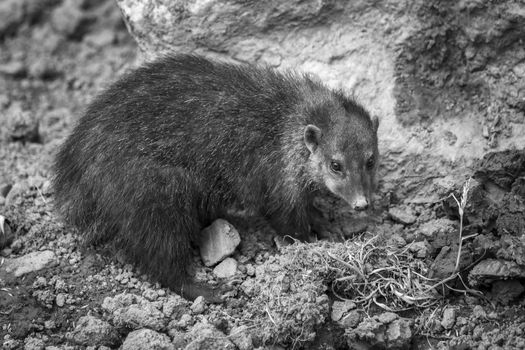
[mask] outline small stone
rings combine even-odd
[[[213,271],[216,277],[221,278],[228,278],[234,276],[236,272],[237,268],[237,264],[238,264],[236,260],[232,258],[226,258],[213,269]]]
[[[0,74],[3,74],[9,76],[16,77],[20,77],[25,75],[27,71],[26,65],[22,62],[18,61],[11,61],[11,62],[4,64],[0,65]]]
[[[378,321],[384,324],[386,324],[390,323],[399,318],[400,317],[396,314],[392,312],[385,312],[377,316]]]
[[[456,311],[455,309],[450,307],[451,308],[446,308],[443,313],[443,317],[441,323],[441,324],[445,329],[450,330],[454,325],[456,321]]]
[[[346,313],[350,310],[356,307],[355,303],[351,301],[347,300],[343,301],[334,301],[333,305],[332,306],[331,319],[334,321],[339,321],[343,316]]]
[[[425,241],[414,242],[410,244],[409,249],[410,252],[415,253],[415,256],[419,258],[424,258],[428,256],[430,252],[431,248],[429,243],[425,240]]]
[[[69,37],[75,36],[81,25],[83,18],[83,14],[79,7],[81,3],[75,0],[64,0],[60,6],[56,7],[51,16],[51,26],[59,33]]]
[[[63,307],[65,305],[66,301],[66,295],[62,293],[60,293],[56,295],[56,305],[59,307]]]
[[[487,315],[485,311],[481,305],[475,305],[473,309],[472,314],[475,319],[487,319]]]
[[[177,295],[170,295],[167,299],[163,304],[162,309],[163,314],[167,317],[174,318],[178,318],[184,314],[188,311],[188,301]]]
[[[133,329],[138,329],[146,327],[157,331],[163,329],[166,325],[168,321],[163,313],[158,309],[156,304],[145,299],[146,298],[129,293],[124,293],[111,297],[105,298],[102,304],[102,308],[111,314],[113,324],[118,327],[127,327]]]
[[[85,36],[84,41],[86,44],[96,47],[102,47],[110,45],[114,43],[116,38],[115,31],[110,29],[102,29],[102,30]]]
[[[151,301],[154,301],[158,299],[158,294],[155,290],[151,289],[147,288],[149,289],[144,290],[144,291],[142,294],[142,296]]]
[[[27,110],[23,110],[21,106],[17,104],[12,106],[8,111],[9,117],[8,123],[6,123],[9,139],[12,141],[25,143],[26,142],[40,143],[41,139],[39,131],[39,121],[34,114]]]
[[[72,332],[68,334],[68,338],[75,343],[86,346],[89,345],[99,345],[114,346],[118,344],[119,340],[119,336],[116,330],[107,322],[90,315],[88,315],[80,318],[77,323],[75,328]]]
[[[212,266],[229,256],[233,253],[240,242],[240,236],[236,229],[228,222],[222,219],[217,219],[208,227],[203,230],[200,237],[200,245],[199,245],[201,257],[206,266]]]
[[[202,296],[200,296],[196,298],[190,308],[194,314],[199,314],[203,313],[206,309],[206,305],[205,300]]]
[[[388,348],[395,348],[399,349],[408,348],[412,339],[412,329],[411,321],[407,319],[396,319],[391,322],[388,326],[386,333]]]
[[[409,208],[407,208],[403,209],[398,207],[393,207],[395,208],[390,208],[388,213],[392,219],[393,220],[402,224],[406,225],[410,225],[416,222],[416,217]]]
[[[255,271],[256,273],[254,266],[251,264],[247,264],[245,265],[246,269],[246,273],[247,275],[252,277],[255,276]]]
[[[256,295],[258,293],[259,289],[259,288],[258,284],[256,284],[254,279],[253,278],[249,278],[242,282],[240,288],[241,286],[242,291],[248,296],[252,297]]]
[[[252,337],[247,326],[240,326],[236,327],[233,327],[230,332],[229,337],[232,342],[236,345],[239,350],[251,350],[254,348],[253,341]]]
[[[30,337],[32,336],[28,337],[27,337],[24,342],[24,350],[43,350],[45,345],[43,340],[35,337]]]
[[[121,350],[140,350],[144,349],[157,350],[163,350],[174,349],[174,347],[170,340],[168,336],[149,329],[139,329],[128,334],[128,335],[122,345]]]
[[[194,322],[193,317],[189,314],[183,314],[180,319],[177,323],[176,326],[183,329],[189,327]]]
[[[468,278],[469,283],[473,286],[477,286],[481,284],[489,284],[496,280],[525,278],[525,267],[521,266],[515,262],[501,259],[485,259],[477,264],[470,272]]]
[[[341,319],[340,324],[346,329],[352,329],[358,326],[361,321],[362,321],[363,317],[362,313],[360,311],[356,310],[352,310],[348,312],[348,314]]]
[[[46,250],[44,251],[33,252],[17,258],[13,259],[6,259],[4,263],[0,268],[0,272],[3,270],[8,273],[14,275],[14,277],[20,277],[24,275],[29,273],[38,271],[43,269],[55,262],[56,262],[56,257],[53,251]]]

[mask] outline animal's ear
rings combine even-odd
[[[378,116],[374,114],[374,115],[371,116],[371,119],[374,130],[377,132],[379,124],[379,120]]]
[[[317,148],[319,144],[321,139],[322,133],[320,129],[314,125],[309,125],[305,126],[304,135],[304,140],[305,144],[311,153],[314,153]]]

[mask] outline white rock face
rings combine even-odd
[[[422,154],[418,162],[428,164],[427,171],[433,173],[442,170],[434,159],[463,160],[469,161],[484,154],[489,147],[500,149],[525,144],[525,100],[519,91],[525,91],[525,84],[514,76],[521,74],[525,52],[518,43],[525,32],[525,28],[494,31],[501,23],[525,23],[525,13],[509,3],[463,2],[434,11],[429,3],[423,0],[342,1],[294,0],[289,1],[271,0],[248,2],[229,0],[117,0],[129,29],[137,41],[145,59],[149,60],[164,52],[195,53],[230,61],[268,64],[279,69],[292,68],[319,76],[327,85],[345,90],[380,118],[379,136],[382,159],[391,178],[399,178],[400,174],[394,171],[395,165]],[[497,129],[509,130],[494,143],[493,136],[499,133]],[[498,124],[493,123],[495,112],[499,115]],[[503,47],[504,43],[517,43]]]

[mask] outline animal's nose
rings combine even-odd
[[[359,197],[354,201],[353,206],[355,210],[362,211],[368,209],[369,205],[369,203],[366,197]]]

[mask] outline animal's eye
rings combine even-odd
[[[342,166],[339,162],[335,161],[331,161],[330,165],[330,169],[334,172],[336,172],[338,173],[342,171]]]
[[[366,167],[369,169],[373,168],[375,164],[375,160],[373,156],[369,158],[366,163]]]

